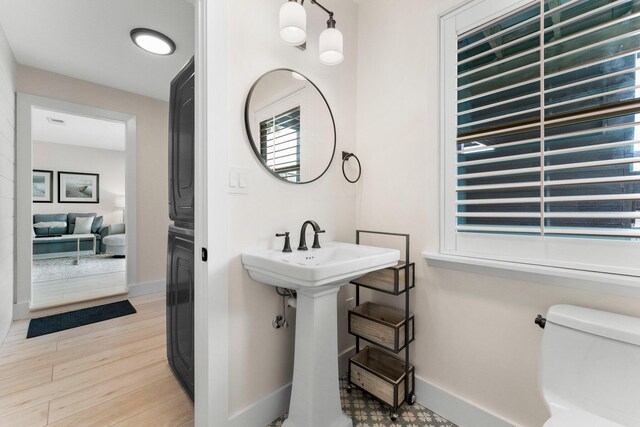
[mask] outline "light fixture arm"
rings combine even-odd
[[[324,11],[329,15],[328,26],[331,28],[335,28],[335,21],[333,17],[334,13],[325,7],[315,0],[310,0],[311,3],[314,4],[320,8]],[[305,0],[301,0],[301,5],[304,5]]]
[[[280,36],[286,44],[297,47],[302,50],[306,50],[306,12],[304,6],[305,0],[287,0],[280,8]],[[330,16],[327,22],[327,28],[323,30],[320,34],[318,46],[319,48],[319,58],[320,62],[326,65],[336,65],[342,62],[344,58],[343,36],[340,30],[336,29],[336,22],[334,18],[334,12],[328,9],[316,0],[308,0],[313,4],[317,6]]]

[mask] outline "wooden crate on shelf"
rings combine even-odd
[[[350,283],[368,288],[395,295],[401,294],[405,292],[405,274],[409,275],[409,290],[415,286],[415,263],[407,263],[400,261],[394,266],[372,272],[352,281]]]
[[[411,393],[415,384],[414,377],[414,366],[408,366],[408,377],[405,373],[405,363],[384,352],[373,347],[365,347],[363,350],[350,358],[350,382],[374,396],[383,402],[395,408],[399,407],[405,400],[405,381],[409,381],[409,392]]]
[[[405,347],[405,312],[397,309],[369,302],[366,302],[348,311],[349,320],[348,325],[349,329],[349,333],[376,344],[390,351],[397,353]],[[410,315],[408,324],[409,330],[409,342],[412,342],[414,338],[414,316]]]

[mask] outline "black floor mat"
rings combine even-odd
[[[27,336],[27,338],[31,338],[73,328],[103,321],[119,317],[136,313],[135,309],[128,300],[116,302],[68,312],[30,320]]]

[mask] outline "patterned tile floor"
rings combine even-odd
[[[369,395],[356,388],[350,393],[346,393],[346,379],[341,379],[340,383],[342,406],[345,412],[352,417],[354,423],[354,427],[457,427],[456,425],[443,418],[429,410],[417,404],[410,406],[405,404],[399,410],[399,418],[394,422],[390,420],[389,415],[390,408]],[[281,427],[285,417],[283,416],[266,427]]]

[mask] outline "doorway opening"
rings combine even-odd
[[[126,193],[126,124],[122,122],[35,107],[31,111],[32,159],[33,176],[32,191],[33,243],[32,250],[32,288],[31,309],[39,309],[125,294],[128,290],[126,275],[127,229],[125,221]]]
[[[17,171],[25,178],[18,181],[18,222],[18,301],[28,301],[28,310],[36,310],[127,293],[130,280],[136,273],[136,118],[131,115],[18,92],[17,103],[18,131],[18,152],[21,160]],[[25,230],[30,230],[30,236],[25,235]]]

